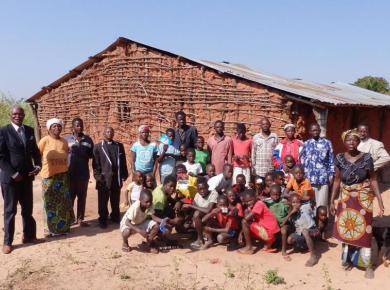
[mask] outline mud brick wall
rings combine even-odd
[[[200,134],[207,139],[212,131],[214,121],[221,119],[226,123],[226,135],[233,135],[236,122],[245,122],[248,126],[249,135],[259,131],[259,122],[265,115],[272,121],[272,129],[283,137],[282,127],[290,121],[289,114],[292,103],[285,98],[282,92],[236,78],[230,77],[182,58],[134,44],[119,45],[114,50],[104,54],[103,59],[93,65],[36,100],[39,126],[42,136],[48,134],[45,125],[49,118],[58,117],[65,121],[64,134],[70,133],[72,119],[77,116],[85,120],[85,131],[96,141],[101,139],[103,130],[107,124],[116,130],[115,138],[128,146],[137,139],[137,127],[143,124],[150,125],[152,130],[152,140],[158,140],[160,133],[175,125],[173,113],[181,109],[187,113],[187,122],[196,126]]]

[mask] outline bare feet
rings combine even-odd
[[[127,244],[123,243],[122,247],[122,251],[125,252],[129,252],[133,249]]]
[[[288,262],[290,262],[292,260],[290,256],[291,255],[286,254],[282,254],[283,259]]]
[[[202,240],[197,240],[193,242],[192,242],[190,246],[192,248],[196,249],[200,249],[203,245],[203,244]]]
[[[12,251],[12,246],[10,245],[3,245],[2,252],[5,254],[10,254]]]
[[[25,244],[31,243],[34,244],[38,244],[46,242],[46,240],[44,239],[40,239],[34,238],[30,239],[26,238],[23,237],[22,239],[22,243]]]
[[[243,248],[239,250],[238,249],[238,253],[245,255],[250,255],[254,254],[254,249],[252,247],[248,248],[250,247],[245,247]]]
[[[90,225],[88,223],[81,220],[79,222],[79,226],[82,227],[89,227]]]
[[[365,278],[369,279],[373,279],[374,277],[374,272],[372,268],[367,268],[365,272]]]
[[[317,256],[315,255],[311,255],[309,259],[305,264],[305,266],[310,267],[311,267],[318,263],[318,259],[319,260]]]
[[[204,245],[199,249],[204,250],[205,250],[209,248],[213,243],[213,241],[209,240],[207,241],[206,241]]]

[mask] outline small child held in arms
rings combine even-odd
[[[316,210],[316,214],[315,221],[317,226],[319,230],[321,235],[321,239],[324,241],[326,241],[326,231],[328,223],[328,216],[327,207],[325,206],[318,206]]]
[[[218,193],[216,191],[210,192],[209,187],[207,181],[204,177],[199,177],[197,181],[197,192],[192,203],[193,204],[183,204],[182,209],[191,209],[194,211],[192,219],[194,227],[197,233],[197,240],[190,244],[192,248],[199,249],[202,247],[204,242],[203,237],[203,228],[202,219],[206,214],[210,213],[215,206],[217,202]]]
[[[128,243],[128,238],[133,234],[137,233],[143,236],[146,240],[146,251],[154,253],[158,253],[158,248],[153,244],[154,240],[157,236],[159,231],[159,224],[162,220],[154,215],[154,214],[152,193],[147,189],[143,189],[140,194],[140,199],[134,202],[127,211],[123,217],[120,224],[120,230],[123,238],[122,251],[127,252],[132,250]]]
[[[210,156],[208,150],[205,150],[204,147],[205,141],[203,137],[202,136],[198,136],[195,143],[195,162],[201,164],[203,173],[205,173],[207,172],[206,167],[207,165],[210,161]],[[214,167],[214,171],[215,173],[215,169]]]
[[[179,147],[179,154],[180,155],[176,156],[176,166],[179,166],[177,165],[182,164],[187,161],[187,156],[186,158],[187,152],[187,148],[185,144],[181,144]]]
[[[223,172],[213,177],[208,180],[209,189],[210,191],[214,191],[218,194],[222,194],[226,193],[226,191],[232,187],[233,166],[231,164],[225,163],[223,166]]]
[[[284,185],[286,186],[293,175],[292,173],[293,169],[296,165],[296,163],[292,155],[286,155],[284,159],[284,164],[281,171],[284,173],[285,180],[284,183],[285,183]]]
[[[288,214],[289,210],[289,207],[286,201],[281,198],[281,187],[277,184],[273,184],[271,188],[270,194],[271,198],[264,201],[270,210],[275,216],[277,220],[281,230],[282,244],[282,256],[285,257],[287,256],[286,252],[287,244],[288,229],[287,225],[283,224],[284,220]]]
[[[312,201],[313,203],[315,200],[315,195],[310,182],[309,179],[305,178],[304,171],[303,167],[300,165],[296,165],[293,169],[292,174],[293,172],[293,176],[288,183],[285,190],[284,191],[283,196],[288,198],[290,194],[290,190],[296,193],[300,196],[301,200],[303,203]]]
[[[300,195],[293,193],[290,197],[291,208],[288,214],[283,221],[282,226],[287,225],[291,227],[295,228],[295,232],[289,235],[287,239],[287,243],[299,249],[304,250],[308,249],[310,253],[310,257],[305,265],[309,267],[313,266],[317,263],[319,258],[315,253],[314,243],[313,239],[319,237],[320,233],[315,223],[314,218],[314,214],[312,209],[310,203],[302,204]],[[284,251],[284,256],[285,260],[290,261],[291,259]]]
[[[236,176],[236,180],[235,183],[232,187],[232,190],[238,195],[240,195],[244,190],[245,192],[247,181],[246,183],[246,178],[243,174],[239,174]]]
[[[128,186],[125,192],[125,201],[123,205],[128,206],[132,204],[136,201],[139,200],[140,194],[140,193],[144,187],[144,175],[139,171],[135,171],[133,175],[133,180]],[[129,196],[129,192],[130,194],[130,199]]]
[[[203,227],[203,231],[207,238],[207,240],[201,249],[206,249],[212,245],[215,240],[215,235],[218,243],[223,244],[230,243],[228,245],[237,244],[237,239],[239,231],[239,216],[243,217],[242,207],[240,212],[238,214],[236,206],[234,211],[229,209],[229,202],[227,197],[223,195],[220,195],[217,200],[217,207],[213,209],[210,213],[206,214],[202,219],[202,223],[207,225]],[[231,190],[230,193],[234,194]]]
[[[182,164],[187,168],[187,173],[189,176],[193,176],[195,177],[200,175],[204,172],[203,171],[201,164],[195,162],[195,150],[191,148],[189,148],[188,150],[187,148],[187,153],[186,155],[187,161]]]
[[[210,163],[206,165],[206,173],[205,178],[208,180],[215,176],[216,176],[215,166],[212,164]]]
[[[272,246],[276,238],[276,234],[280,232],[280,229],[276,217],[267,207],[263,201],[256,199],[255,191],[248,189],[242,195],[242,199],[245,210],[245,215],[242,221],[242,229],[245,240],[245,248],[238,250],[242,254],[254,254],[253,243],[253,239],[258,239],[263,241],[265,245],[263,250],[270,253],[275,251]]]
[[[157,186],[155,176],[151,173],[147,173],[145,176],[144,183],[144,187],[152,192],[156,187]]]

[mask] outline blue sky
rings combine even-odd
[[[390,81],[390,1],[318,1],[301,0],[245,1],[214,0],[180,1],[101,1],[97,0],[71,1],[35,1],[1,0],[0,5],[0,90],[17,98],[28,98],[44,86],[55,80],[94,54],[104,49],[118,37],[122,36],[166,50],[193,58],[244,64],[263,71],[293,78],[300,78],[323,83],[334,81],[351,82],[362,76],[369,75],[381,76]]]

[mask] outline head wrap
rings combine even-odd
[[[296,126],[294,124],[290,123],[288,125],[287,123],[284,127],[284,130],[286,130],[291,127],[292,128],[294,128],[295,130]]]
[[[150,130],[149,126],[145,125],[141,125],[138,129],[139,133],[148,132],[150,132]]]
[[[52,118],[48,120],[46,124],[47,129],[49,130],[52,125],[57,124],[61,125],[63,128],[63,121],[61,119],[57,118]]]
[[[341,136],[343,143],[348,135],[356,136],[360,141],[360,136],[356,128],[355,129],[351,129],[343,132]]]

